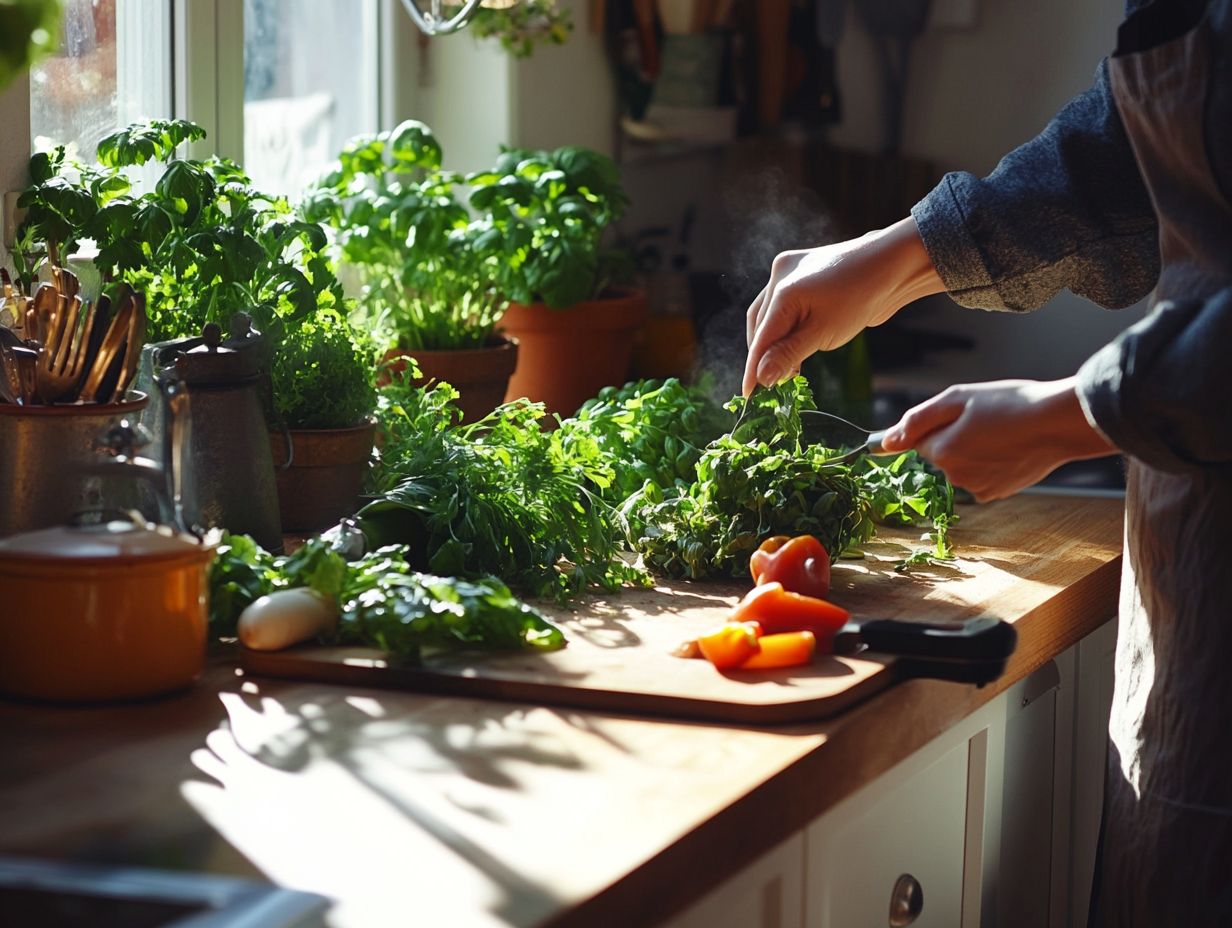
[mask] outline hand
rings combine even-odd
[[[945,289],[926,252],[913,219],[907,218],[884,230],[874,231],[854,240],[816,248],[779,253],[773,264],[770,282],[747,309],[746,333],[749,350],[743,381],[743,393],[748,396],[758,384],[770,386],[798,373],[801,362],[817,350],[830,350],[845,344],[866,327],[883,323],[908,302]]]
[[[939,395],[908,411],[886,434],[883,446],[888,453],[913,448],[943,471],[952,483],[970,491],[979,502],[1003,498],[1035,483],[1065,462],[1114,454],[1117,450],[1089,423],[1078,400],[1074,377],[1051,382],[1012,380],[950,387]]]

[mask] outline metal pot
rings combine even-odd
[[[146,395],[136,394],[120,403],[47,406],[22,406],[0,403],[0,486],[5,487],[5,503],[0,508],[0,537],[66,523],[76,513],[87,510],[135,508],[139,498],[137,488],[126,480],[122,485],[93,470],[98,458],[95,443],[111,421],[124,417],[134,417],[148,405]]]
[[[200,673],[204,664],[208,611],[207,571],[213,550],[180,532],[124,522],[110,522],[86,526],[49,528],[0,540],[0,582],[4,604],[0,614],[0,691],[14,696],[55,701],[102,701],[147,697],[187,687]]]

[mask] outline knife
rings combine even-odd
[[[1004,671],[1008,660],[1015,650],[1017,634],[1012,624],[992,617],[980,617],[963,622],[931,623],[889,619],[851,620],[835,633],[832,648],[834,654],[853,654],[866,651],[898,657],[895,668],[907,676],[925,677],[974,684],[981,687],[997,679]]]
[[[886,430],[871,431],[832,414],[814,410],[800,410],[802,428],[801,441],[807,444],[819,444],[831,449],[848,448],[852,450],[834,454],[821,462],[827,464],[839,464],[848,463],[865,454],[877,454],[884,453],[882,446]]]

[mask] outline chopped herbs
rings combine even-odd
[[[408,565],[404,546],[384,547],[350,563],[324,539],[314,537],[289,557],[273,557],[248,537],[224,535],[211,570],[211,632],[216,635],[234,635],[237,616],[250,603],[273,590],[308,587],[336,602],[340,613],[335,643],[370,645],[406,657],[418,657],[423,649],[475,648],[501,650],[525,648],[551,650],[565,646],[564,633],[533,608],[515,597],[503,582],[493,577],[464,580],[415,572]]]

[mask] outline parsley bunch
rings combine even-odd
[[[675,378],[664,380],[644,380],[602,389],[597,398],[587,401],[574,417],[561,421],[559,434],[566,448],[600,459],[609,473],[608,482],[596,488],[604,499],[618,506],[648,481],[663,488],[694,481],[696,465],[704,447],[731,426],[731,417],[712,401],[702,387],[685,385]]]
[[[681,490],[649,484],[624,504],[643,528],[636,545],[650,563],[667,574],[700,577],[715,575],[746,576],[748,556],[767,537],[778,534],[814,534],[833,555],[872,535],[871,509],[859,482],[845,466],[823,464],[829,449],[801,445],[799,410],[813,404],[805,380],[798,378],[772,389],[758,391],[749,401],[732,400],[726,409],[740,415],[736,427],[707,446],[696,464],[696,480]]]
[[[910,452],[885,465],[867,456],[854,466],[826,463],[836,449],[801,443],[800,409],[815,409],[807,381],[799,377],[770,389],[759,389],[749,400],[733,399],[726,408],[737,417],[734,429],[710,443],[697,459],[695,481],[648,482],[622,505],[629,524],[638,529],[634,545],[652,566],[668,574],[696,578],[716,575],[747,576],[748,555],[766,538],[778,534],[813,534],[833,557],[873,536],[876,521],[904,524],[931,519],[939,538],[932,556],[948,557],[947,527],[953,515],[953,490],[946,481]]]
[[[436,574],[470,576],[492,574],[533,595],[563,597],[592,585],[611,590],[625,584],[646,584],[648,576],[622,556],[628,542],[619,512],[596,491],[610,480],[609,464],[593,445],[566,442],[560,431],[543,429],[543,405],[521,401],[505,404],[475,423],[457,426],[452,389],[442,385],[418,392],[404,381],[389,388],[381,411],[383,446],[374,482],[383,496],[360,511],[358,519],[370,546],[408,544],[413,565]]]

